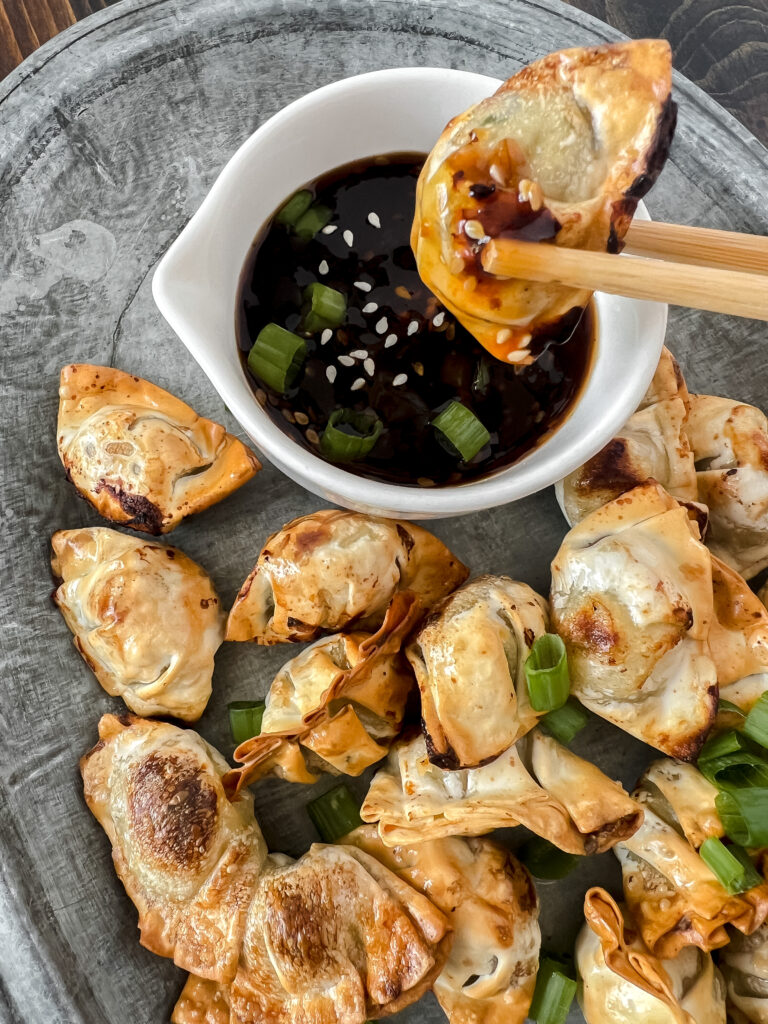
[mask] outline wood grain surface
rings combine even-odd
[[[631,37],[654,36],[668,38],[673,48],[676,68],[707,92],[733,114],[763,142],[768,146],[768,0],[587,0],[577,0],[573,5],[597,17]],[[120,0],[0,0],[0,78],[4,77],[25,57],[56,34],[82,18]]]

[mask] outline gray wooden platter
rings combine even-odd
[[[40,49],[0,85],[0,295],[2,467],[2,651],[0,790],[0,1019],[33,1024],[156,1024],[166,1020],[184,978],[180,970],[139,947],[135,911],[114,876],[108,843],[83,803],[77,760],[94,741],[97,717],[120,704],[104,694],[72,646],[70,634],[49,599],[48,541],[53,530],[99,522],[66,481],[55,450],[58,369],[69,360],[108,363],[153,380],[239,432],[209,383],[154,308],[149,285],[155,264],[201,201],[226,159],[257,126],[287,102],[334,79],[377,68],[413,65],[449,66],[504,77],[552,49],[618,38],[608,26],[553,0],[126,0],[75,26]],[[681,112],[672,157],[647,205],[658,219],[767,233],[768,154],[746,129],[679,75],[674,83]],[[178,528],[171,540],[209,569],[226,604],[230,603],[268,533],[290,518],[319,507],[319,501],[269,467],[231,499]],[[519,503],[431,526],[475,571],[507,572],[546,593],[550,561],[566,529],[551,491]],[[723,394],[768,407],[766,325],[673,309],[667,338],[694,390]],[[231,752],[226,710],[228,700],[263,696],[278,665],[293,652],[228,643],[218,654],[213,698],[198,728],[228,756]],[[618,874],[611,854],[586,860],[565,882],[540,885],[544,942],[549,950],[568,950],[581,923],[580,902],[587,886],[599,881],[617,890]],[[257,812],[270,846],[298,856],[316,837],[302,806],[332,781],[309,789],[268,780],[256,787]],[[575,746],[630,787],[653,753],[605,724],[594,722]],[[438,1023],[443,1015],[430,996],[398,1019]],[[522,839],[518,830],[503,837],[514,846]]]

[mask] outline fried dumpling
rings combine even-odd
[[[353,628],[371,632],[380,627],[387,607],[395,593],[408,590],[415,594],[422,613],[464,581],[468,571],[437,538],[422,528],[405,522],[374,517],[350,511],[322,510],[290,522],[267,540],[255,567],[238,594],[227,623],[226,639],[270,644],[314,640],[319,634]]]
[[[493,356],[516,363],[531,361],[531,337],[552,335],[569,313],[573,321],[591,293],[558,285],[492,277],[481,268],[482,249],[490,239],[505,237],[600,251],[619,251],[639,199],[651,188],[663,167],[674,130],[676,109],[671,99],[671,54],[664,40],[642,40],[555,52],[524,68],[503,84],[496,93],[451,120],[428,157],[419,179],[411,241],[421,279]]]
[[[158,535],[173,530],[185,517],[205,509],[226,497],[261,469],[258,459],[244,444],[218,424],[197,415],[188,405],[154,384],[114,368],[84,364],[72,364],[62,368],[57,433],[59,455],[69,477],[83,497],[106,519],[145,532]]]
[[[605,890],[594,888],[586,892],[584,908],[586,922],[576,942],[575,959],[580,978],[579,999],[587,1024],[725,1024],[726,1014],[724,983],[709,954],[693,947],[684,948],[673,958],[662,959],[649,952],[634,928],[633,923]]]
[[[734,930],[730,931],[730,943],[719,952],[719,964],[726,981],[729,1013],[735,1024],[768,1024],[768,924],[764,924],[749,937]]]
[[[481,836],[495,829],[523,825],[565,851],[583,855],[605,851],[637,829],[642,819],[642,808],[600,770],[536,729],[488,764],[474,769],[445,771],[430,763],[424,737],[420,734],[394,745],[385,764],[374,777],[360,812],[365,822],[377,822],[381,840],[388,846],[426,841],[453,835]]]
[[[589,709],[665,753],[691,760],[698,752],[714,720],[717,706],[717,673],[708,642],[714,614],[711,558],[688,511],[656,484],[646,484],[598,509],[569,531],[553,561],[550,605],[553,627],[565,642],[568,652],[572,692]]]
[[[208,573],[179,550],[102,527],[57,532],[52,539],[52,571],[61,582],[53,597],[74,636],[74,643],[106,692],[121,697],[131,710],[141,715],[169,715],[192,722],[201,716],[210,696],[215,653],[224,638],[224,616]]]
[[[484,576],[463,585],[434,609],[406,651],[420,688],[423,727],[431,762],[445,769],[473,768],[494,758],[534,727],[540,715],[531,708],[523,666],[536,638],[548,631],[548,612],[546,602],[528,586],[505,577]]]
[[[768,565],[768,420],[763,412],[752,406],[725,398],[703,395],[692,395],[690,414],[685,428],[696,462],[698,497],[709,508],[709,528],[707,542],[713,553],[748,580]]]
[[[359,633],[337,634],[320,639],[281,668],[268,691],[260,734],[237,746],[234,757],[243,766],[227,773],[225,787],[234,792],[269,773],[294,782],[316,782],[315,770],[357,775],[386,755],[389,745],[399,732],[414,679],[401,648],[418,612],[413,593],[395,594],[380,631],[373,635]]]
[[[625,899],[650,952],[661,957],[675,957],[683,947],[693,945],[707,952],[728,943],[727,923],[748,935],[768,918],[768,883],[764,883],[740,895],[729,895],[696,850],[710,835],[723,835],[714,804],[715,791],[692,766],[664,760],[652,766],[633,794],[644,809],[644,821],[636,832],[616,845],[614,851],[621,864]]]
[[[556,496],[566,518],[572,527],[589,514],[625,492],[653,478],[672,495],[684,501],[697,501],[697,490],[694,457],[685,429],[688,413],[689,397],[679,366],[669,350],[665,348],[653,380],[641,404],[619,433],[595,456],[555,485]]]
[[[537,895],[529,873],[506,848],[490,840],[451,837],[389,848],[384,845],[373,826],[362,826],[342,841],[357,845],[428,897],[448,918],[455,938],[445,965],[432,988],[451,1024],[521,1024],[525,1020],[535,985],[540,943]]]
[[[212,981],[228,982],[235,978],[246,916],[268,852],[253,814],[253,800],[247,792],[233,802],[226,798],[221,779],[227,768],[226,761],[195,732],[129,715],[104,715],[99,724],[99,742],[81,761],[86,803],[110,838],[115,869],[138,912],[142,945],[156,954],[172,958],[177,965]]]

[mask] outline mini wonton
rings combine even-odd
[[[717,706],[717,674],[708,643],[714,615],[711,558],[687,509],[655,484],[640,486],[592,513],[567,534],[553,562],[550,604],[553,625],[568,649],[572,693],[589,709],[665,753],[692,759],[697,754],[715,718]]]
[[[511,827],[521,824],[569,853],[588,854],[603,852],[638,829],[643,811],[620,786],[537,728],[490,763],[475,769],[444,771],[429,762],[423,735],[394,744],[385,766],[374,777],[360,813],[365,822],[378,822],[379,835],[386,846],[421,842],[453,835],[482,835],[501,827]]]
[[[233,1024],[290,1024],[301,1019],[319,1024],[362,1024],[366,1019],[399,1010],[419,998],[440,973],[451,945],[447,919],[421,894],[360,850],[315,846],[295,864],[277,854],[268,858],[249,797],[228,801],[220,779],[227,766],[221,756],[192,731],[126,716],[106,715],[99,724],[100,742],[81,761],[86,801],[112,842],[114,863],[127,892],[137,907],[143,945],[192,971],[196,978],[173,1019],[192,1022],[196,1010],[210,1021],[225,1020],[228,1003]]]
[[[621,841],[614,849],[622,868],[625,899],[651,953],[661,957],[675,957],[683,947],[694,945],[708,952],[728,943],[727,923],[749,935],[768,918],[768,884],[762,884],[741,895],[730,896],[697,852],[698,845],[711,835],[723,835],[714,804],[715,791],[692,766],[667,760],[653,764],[633,795],[645,809],[644,822],[633,835]]]
[[[629,490],[652,478],[674,496],[684,501],[696,501],[697,493],[694,457],[685,432],[689,403],[688,392],[677,362],[665,347],[650,387],[638,409],[618,434],[590,460],[554,486],[557,499],[568,522],[572,527],[587,515]]]
[[[493,356],[516,363],[531,361],[531,336],[551,336],[586,305],[591,293],[558,285],[492,277],[482,269],[481,254],[487,240],[506,237],[599,251],[619,251],[639,199],[651,188],[662,169],[674,130],[676,108],[671,99],[671,60],[669,44],[662,40],[642,40],[556,52],[524,68],[503,84],[496,93],[451,120],[428,157],[419,179],[411,241],[421,279]]]
[[[673,959],[661,959],[649,952],[636,932],[630,919],[625,920],[622,911],[608,893],[597,887],[586,892],[584,908],[586,922],[576,942],[575,959],[581,981],[579,999],[587,1024],[725,1024],[726,1017],[724,985],[710,955],[692,947],[685,948]]]
[[[199,719],[210,697],[215,652],[223,641],[224,617],[208,573],[179,550],[101,527],[56,532],[52,538],[54,575],[62,581],[53,597],[73,634],[75,645],[108,694],[121,696],[129,708],[141,715],[169,715],[189,721]]]
[[[746,578],[751,578],[768,565],[768,421],[763,413],[755,407],[724,398],[693,394],[690,415],[685,428],[696,462],[696,475],[699,500],[709,508],[709,530],[707,542],[713,553]]]
[[[528,586],[505,577],[483,576],[462,586],[435,608],[406,651],[421,691],[422,721],[431,763],[447,769],[476,767],[493,759],[536,725],[539,715],[531,707],[523,665],[536,638],[548,631],[547,603]]]
[[[269,689],[260,734],[239,745],[234,756],[243,766],[227,773],[224,784],[232,792],[271,773],[292,782],[315,782],[317,777],[312,770],[339,772],[355,776],[382,758],[401,728],[406,702],[413,685],[413,676],[400,649],[418,613],[413,595],[405,593],[394,596],[381,629],[374,635],[357,633],[333,635],[319,640],[281,668]]]
[[[104,518],[150,534],[168,533],[187,516],[203,510],[220,501],[256,474],[261,467],[256,455],[220,425],[197,415],[188,405],[152,383],[114,368],[74,363],[62,369],[57,434],[59,455],[71,481]]]
[[[748,937],[734,931],[730,932],[730,943],[719,953],[719,964],[726,981],[729,1013],[735,1024],[768,1024],[768,924],[764,925]]]
[[[396,592],[410,590],[415,594],[422,614],[466,579],[468,571],[436,537],[419,527],[406,522],[373,517],[351,511],[323,510],[292,521],[268,539],[254,569],[241,588],[229,616],[226,639],[241,641],[254,640],[260,644],[313,640],[322,633],[354,628],[370,632],[380,627],[388,604]]]
[[[343,842],[357,845],[428,897],[447,917],[454,932],[454,941],[444,968],[432,988],[451,1024],[521,1024],[525,1020],[535,985],[540,944],[537,894],[527,870],[503,847],[487,839],[444,838],[407,846],[385,847],[372,825],[355,829]]]

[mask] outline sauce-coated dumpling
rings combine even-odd
[[[71,481],[100,514],[113,522],[152,534],[168,533],[187,516],[200,511],[219,501],[250,479],[261,467],[257,458],[246,446],[217,423],[199,416],[188,405],[154,384],[114,368],[84,364],[71,364],[62,368],[57,435],[59,455]]]

